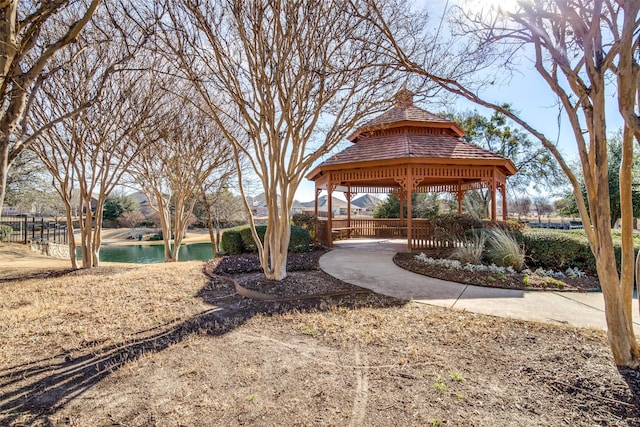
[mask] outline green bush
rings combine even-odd
[[[154,234],[148,239],[151,241],[158,241],[163,240],[162,236],[159,234]]]
[[[8,225],[0,225],[0,241],[8,241],[13,231],[12,227]]]
[[[298,226],[292,226],[291,231],[290,240],[288,248],[290,252],[305,252],[309,250],[310,238],[310,234],[308,230],[302,227]]]
[[[220,244],[221,250],[229,254],[238,254],[244,252],[244,247],[239,228],[225,230],[222,234]]]
[[[586,237],[577,233],[555,230],[528,230],[523,233],[523,241],[527,258],[527,262],[530,267],[540,267],[559,271],[563,271],[570,267],[577,267],[584,271],[590,275],[596,275],[596,267],[595,258],[591,251]],[[620,254],[620,246],[616,244],[616,255],[619,264]]]
[[[288,250],[292,252],[304,252],[309,250],[310,238],[309,232],[303,228],[298,226],[291,226],[291,233]],[[247,225],[236,229],[240,237],[243,249],[242,252],[257,252],[257,246],[252,235],[250,226]],[[266,232],[267,226],[263,225],[256,226],[256,230],[261,242],[264,242],[264,237]],[[237,252],[229,252],[224,244],[224,233],[222,245],[225,251],[231,253],[239,253]]]
[[[244,248],[245,252],[257,252],[257,247],[256,243],[253,238],[252,232],[250,226],[246,225],[247,226],[240,227],[239,231]],[[259,238],[261,242],[264,242],[264,238],[266,231],[267,225],[258,225],[255,227]]]
[[[292,216],[292,225],[301,227],[306,230],[307,230],[311,238],[315,239],[315,233],[316,227],[319,222],[318,218],[312,214],[300,213],[302,214],[296,214]]]

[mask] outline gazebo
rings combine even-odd
[[[433,230],[428,220],[412,218],[411,196],[415,193],[448,192],[456,196],[458,204],[458,213],[462,213],[462,203],[465,193],[470,190],[489,189],[491,196],[491,220],[496,222],[497,210],[497,193],[502,197],[502,220],[507,220],[506,196],[506,178],[516,173],[516,168],[509,159],[463,140],[464,132],[454,122],[417,107],[413,103],[413,93],[403,88],[396,96],[395,106],[361,126],[348,139],[354,144],[334,155],[311,171],[306,178],[315,182],[315,208],[317,217],[318,197],[322,191],[326,191],[329,197],[328,216],[318,230],[318,238],[331,247],[334,237],[407,237],[409,250],[436,248],[441,244],[434,237]],[[400,219],[351,219],[350,201],[358,193],[371,193],[394,194],[400,201]],[[347,218],[339,220],[332,218],[331,197],[335,191],[343,192],[348,203]],[[408,216],[401,209],[406,199]]]

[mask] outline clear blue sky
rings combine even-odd
[[[550,140],[558,142],[558,146],[565,159],[570,160],[577,159],[577,152],[575,140],[570,126],[564,117],[558,124],[558,114],[557,99],[540,76],[535,70],[532,63],[526,59],[521,62],[520,74],[515,75],[509,82],[502,86],[492,86],[480,94],[486,100],[496,103],[510,103],[520,116],[536,129],[543,132]],[[617,103],[612,92],[608,101],[609,107],[607,122],[608,132],[616,132],[622,125],[622,121],[617,110]],[[447,3],[452,4],[445,0],[431,0],[427,2],[431,25],[437,22]],[[313,183],[304,179],[295,195],[299,201],[308,201],[314,199],[314,187]],[[452,108],[461,111],[475,109],[490,116],[491,112],[463,99],[459,99]],[[440,106],[431,107],[427,104],[420,104],[419,106],[436,113],[441,110]],[[335,151],[343,149],[347,144],[342,144]],[[342,194],[336,192],[334,196],[342,198]]]

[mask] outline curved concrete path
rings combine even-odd
[[[394,264],[393,257],[396,252],[406,251],[406,240],[386,240],[352,239],[334,242],[334,249],[320,258],[320,266],[323,271],[346,282],[386,295],[428,304],[497,316],[551,323],[562,323],[606,330],[603,298],[601,293],[587,293],[536,291],[532,292],[481,287],[450,282],[427,277],[404,270]],[[634,300],[634,321],[636,331],[640,331],[640,323],[637,300]]]

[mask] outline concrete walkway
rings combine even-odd
[[[407,271],[396,266],[393,261],[395,252],[406,251],[406,240],[386,240],[352,239],[334,242],[334,249],[321,257],[320,266],[323,271],[348,283],[372,290],[378,293],[399,298],[409,299],[422,303],[497,316],[551,323],[562,323],[606,330],[603,295],[599,293],[554,292],[544,291],[524,291],[489,288],[455,283],[427,277]],[[640,319],[638,315],[638,302],[634,299],[634,321],[636,332],[640,332]]]

